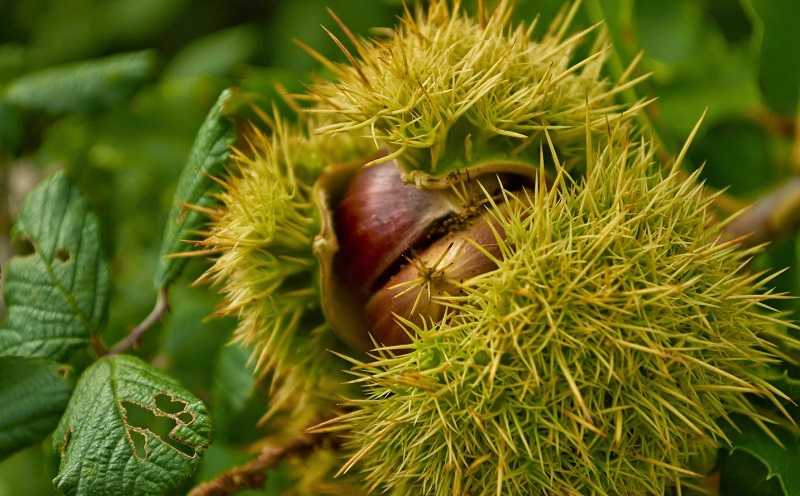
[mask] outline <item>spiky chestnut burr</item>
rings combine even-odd
[[[345,135],[320,141],[314,138],[310,130],[292,127],[276,115],[270,129],[265,131],[251,127],[247,133],[248,145],[244,151],[234,151],[226,177],[220,179],[224,188],[218,195],[220,207],[209,213],[211,220],[202,253],[216,255],[213,264],[200,280],[215,285],[225,297],[215,315],[234,317],[239,321],[233,337],[252,349],[259,375],[266,376],[270,382],[270,415],[282,409],[307,408],[321,397],[327,405],[337,398],[318,391],[341,391],[342,365],[329,351],[344,351],[345,347],[336,337],[323,313],[318,278],[319,269],[313,253],[312,240],[320,232],[321,220],[315,200],[314,183],[330,162],[345,163],[354,157],[368,154],[370,150]]]
[[[662,175],[645,141],[631,146],[621,123],[636,113],[640,103],[618,104],[613,97],[635,81],[606,82],[599,75],[605,56],[602,32],[586,60],[576,59],[575,48],[588,34],[566,36],[575,5],[539,40],[532,39],[532,28],[509,26],[510,2],[502,1],[489,18],[473,20],[441,0],[405,18],[394,34],[378,41],[352,40],[362,61],[349,54],[350,67],[326,62],[338,81],[314,85],[308,117],[313,132],[276,133],[255,142],[256,158],[238,158],[208,243],[223,254],[211,273],[227,292],[224,312],[240,315],[239,336],[250,340],[283,386],[276,391],[340,395],[339,376],[324,348],[351,359],[367,396],[353,395],[352,410],[330,428],[341,430],[352,458],[343,468],[366,478],[368,487],[394,494],[608,494],[661,492],[692,477],[692,460],[725,442],[721,427],[732,412],[761,420],[743,394],[755,393],[773,401],[776,394],[754,371],[771,361],[772,324],[781,324],[777,316],[759,311],[765,300],[759,278],[738,272],[755,250],[740,253],[732,243],[718,243],[716,230],[707,230],[706,206],[694,177],[682,182],[676,174]],[[382,294],[373,282],[355,290],[338,275],[342,255],[334,212],[361,167],[394,161],[400,165],[401,184],[423,190],[450,189],[453,173],[486,178],[499,174],[556,178],[551,186],[535,180],[527,192],[501,190],[483,197],[497,234],[486,258],[497,266],[466,278],[431,302],[442,305],[433,319],[401,321],[408,344],[375,350],[372,364],[335,342],[334,331],[355,350],[373,348],[364,324],[369,300]],[[435,269],[443,251],[408,257]],[[286,251],[279,234],[284,231],[297,243]],[[397,287],[379,268],[375,281]],[[260,222],[264,211],[275,222]]]
[[[476,21],[462,14],[459,6],[437,1],[405,18],[395,34],[373,41],[358,40],[344,28],[363,60],[346,67],[323,60],[340,78],[336,83],[314,85],[310,95],[297,95],[297,101],[311,100],[306,129],[290,129],[278,118],[273,129],[253,134],[251,152],[236,153],[223,195],[221,209],[214,211],[205,253],[221,254],[204,278],[217,284],[226,296],[218,315],[232,315],[240,319],[235,337],[253,346],[261,373],[272,372],[278,399],[291,397],[290,389],[322,390],[299,376],[322,377],[316,363],[304,372],[316,353],[307,350],[338,349],[329,331],[332,327],[349,347],[366,351],[374,346],[363,324],[364,294],[355,300],[340,297],[334,307],[327,295],[347,294],[333,275],[334,259],[344,252],[336,238],[333,219],[327,215],[341,198],[356,170],[368,163],[395,161],[400,167],[403,182],[426,190],[449,189],[451,173],[489,178],[504,174],[529,175],[546,132],[561,152],[575,158],[582,154],[587,122],[590,134],[634,115],[639,105],[626,107],[614,102],[614,96],[636,81],[605,82],[599,75],[606,56],[602,32],[587,59],[576,59],[574,52],[591,30],[567,37],[568,26],[578,7],[565,11],[540,41],[532,38],[533,27],[510,27],[510,2],[502,1],[489,18]],[[284,391],[279,384],[293,384]]]
[[[312,86],[313,112],[330,120],[317,131],[331,135],[342,132],[355,132],[387,148],[389,153],[376,158],[375,162],[396,159],[406,172],[439,175],[472,168],[484,162],[499,161],[536,166],[541,146],[548,149],[544,135],[548,132],[562,160],[570,168],[583,162],[586,132],[594,134],[596,144],[604,139],[607,126],[634,116],[644,102],[622,105],[614,98],[641,78],[630,80],[630,70],[619,81],[607,82],[600,74],[608,53],[604,33],[596,26],[569,36],[570,25],[578,9],[579,1],[563,11],[542,38],[533,37],[536,22],[529,26],[511,26],[512,1],[501,0],[493,10],[478,20],[463,13],[459,1],[434,0],[425,9],[418,3],[415,15],[408,13],[396,31],[376,40],[360,40],[339,23],[361,58],[351,55],[337,39],[351,65],[339,65],[322,59],[338,78]],[[600,33],[585,59],[576,57],[576,50],[594,31]]]
[[[757,249],[739,250],[734,242],[720,242],[720,226],[709,228],[709,205],[695,174],[687,179],[654,163],[650,144],[645,139],[630,144],[628,130],[615,130],[594,159],[587,176],[572,178],[561,168],[552,187],[528,191],[525,202],[507,202],[508,214],[492,208],[499,233],[497,267],[463,283],[460,296],[441,301],[450,310],[444,319],[425,327],[406,322],[412,340],[407,354],[376,353],[371,363],[356,362],[356,371],[368,397],[351,401],[352,411],[328,427],[343,432],[352,457],[342,471],[358,470],[370,488],[391,494],[470,495],[519,494],[571,495],[664,494],[668,488],[687,488],[703,474],[696,471],[695,460],[711,458],[726,438],[723,429],[733,413],[764,423],[745,394],[760,396],[777,405],[782,394],[757,375],[759,368],[775,362],[773,341],[787,339],[774,327],[781,319],[765,305],[764,280],[740,270]]]

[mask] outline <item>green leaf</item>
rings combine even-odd
[[[79,381],[68,407],[54,434],[54,448],[62,457],[59,472],[54,481],[55,486],[67,495],[106,496],[123,494],[127,496],[168,494],[195,472],[210,441],[211,424],[204,404],[169,376],[137,358],[125,354],[101,359],[87,369]]]
[[[255,363],[250,360],[251,352],[238,343],[236,343],[222,348],[215,362],[212,385],[213,413],[215,424],[215,433],[229,442],[240,443],[249,443],[251,439],[259,437],[259,420],[269,408],[265,395],[259,391]]]
[[[0,150],[10,150],[13,152],[17,152],[19,148],[22,136],[22,125],[19,113],[1,101],[0,102]]]
[[[236,130],[235,125],[226,114],[226,104],[235,92],[231,90],[224,90],[201,126],[179,180],[174,203],[170,211],[161,248],[159,264],[154,280],[155,286],[161,288],[168,286],[180,273],[188,260],[184,257],[171,257],[170,255],[185,253],[191,250],[192,246],[184,241],[190,239],[196,239],[195,232],[201,228],[206,219],[204,214],[187,206],[207,207],[216,202],[211,193],[219,186],[209,177],[218,177],[222,175],[231,146],[236,141]]]
[[[730,193],[739,196],[752,197],[758,192],[767,188],[780,178],[776,165],[779,161],[775,159],[768,136],[763,127],[744,119],[728,119],[707,127],[704,137],[691,147],[689,156],[693,157],[695,163],[705,163],[703,174],[709,185],[719,189],[729,188]],[[735,164],[747,164],[747,167],[740,167]],[[724,92],[719,87],[718,92]]]
[[[765,100],[774,110],[788,116],[794,116],[797,108],[800,95],[800,59],[795,52],[796,47],[800,46],[800,32],[797,28],[800,23],[800,2],[795,1],[781,2],[773,0],[748,0],[754,22],[762,29],[759,81]]]
[[[114,55],[109,57],[50,67],[21,76],[10,83],[6,89],[4,96],[5,102],[27,109],[56,113],[78,112],[113,105],[129,98],[153,72],[156,62],[155,52],[145,51]]]
[[[182,49],[170,62],[162,74],[166,78],[182,78],[205,77],[212,75],[224,76],[230,74],[236,66],[245,62],[256,52],[259,42],[259,30],[251,25],[241,25],[215,32],[193,41]]]
[[[737,451],[731,453],[723,452],[719,454],[718,468],[720,473],[719,484],[719,495],[724,496],[787,496],[776,478],[768,478],[767,468],[755,458],[743,451]]]
[[[10,355],[48,358],[58,361],[65,361],[73,350],[86,346],[92,336],[100,331],[106,321],[110,283],[108,267],[101,254],[98,221],[78,189],[71,185],[63,174],[59,173],[39,184],[27,197],[11,234],[20,256],[10,259],[5,276],[4,295],[8,313],[0,328],[0,357]]]
[[[767,469],[766,476],[767,480],[776,478],[787,496],[800,496],[800,473],[797,469],[800,465],[800,438],[793,432],[777,426],[770,426],[771,430],[784,446],[779,445],[760,428],[750,420],[736,415],[733,420],[739,429],[727,428],[726,433],[731,442],[733,452],[740,451],[748,454],[762,463]]]
[[[800,403],[800,380],[790,376],[789,370],[781,370],[775,367],[773,367],[762,372],[760,376],[782,391],[784,393],[795,403]]]
[[[249,360],[251,353],[239,344],[235,343],[222,349],[218,357],[216,365],[216,372],[214,376],[214,394],[217,402],[229,408],[234,412],[238,413],[244,410],[257,384],[255,365]]]
[[[69,374],[69,368],[45,359],[16,357],[0,357],[0,431],[0,460],[15,451],[42,440],[55,429],[67,405],[74,383]]]

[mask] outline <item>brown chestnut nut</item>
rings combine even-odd
[[[409,249],[415,249],[428,242],[444,219],[457,213],[460,209],[446,190],[423,191],[414,185],[404,183],[397,162],[390,161],[362,169],[354,177],[344,194],[334,214],[334,224],[340,250],[337,262],[346,283],[367,295],[371,293],[379,280],[384,279],[388,270],[395,267]]]
[[[365,307],[365,311],[368,328],[373,336],[380,344],[388,346],[407,344],[411,341],[406,326],[400,323],[403,319],[420,327],[429,326],[443,318],[447,307],[445,300],[447,296],[455,296],[461,293],[460,285],[463,281],[497,268],[496,260],[501,256],[497,238],[504,234],[493,221],[491,213],[487,212],[472,221],[464,229],[450,233],[438,239],[423,251],[409,257],[406,264],[378,290],[372,296]]]
[[[401,354],[403,345],[412,342],[404,320],[419,326],[429,327],[442,319],[446,310],[445,298],[459,295],[462,282],[493,269],[501,256],[498,242],[504,235],[488,206],[490,197],[504,210],[502,191],[530,186],[537,180],[535,168],[525,168],[526,175],[521,174],[514,164],[496,163],[472,168],[469,173],[451,173],[444,176],[423,176],[413,173],[406,174],[394,160],[364,168],[359,164],[342,164],[326,171],[315,186],[315,199],[322,216],[322,229],[314,243],[314,252],[320,263],[320,277],[324,311],[335,332],[350,346],[366,352],[377,346],[397,346],[394,351]]]

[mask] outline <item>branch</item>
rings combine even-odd
[[[787,233],[800,229],[800,177],[796,177],[759,199],[747,210],[727,224],[724,228],[724,237],[731,239],[747,236],[742,242],[743,246],[749,247],[773,240]]]
[[[295,438],[283,446],[265,447],[256,459],[246,464],[224,472],[213,480],[200,484],[190,491],[189,496],[226,496],[250,489],[262,489],[267,479],[266,470],[275,466],[288,455],[295,453],[300,453],[310,450],[319,440],[321,436],[316,434],[304,434]]]
[[[161,288],[158,292],[156,304],[149,315],[137,326],[131,330],[128,336],[117,343],[108,351],[110,355],[121,353],[131,347],[135,347],[139,342],[144,332],[157,322],[161,320],[169,309],[168,298],[168,292],[166,288]]]

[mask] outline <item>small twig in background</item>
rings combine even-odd
[[[267,478],[266,470],[275,466],[288,455],[295,453],[300,453],[310,450],[319,441],[321,434],[304,434],[281,446],[265,447],[256,459],[246,464],[224,472],[213,480],[200,484],[189,492],[189,496],[228,496],[246,490],[263,488]]]
[[[135,347],[139,342],[144,332],[154,324],[162,319],[165,313],[169,310],[168,297],[168,290],[162,287],[158,292],[156,304],[148,316],[137,326],[131,330],[128,336],[117,343],[109,350],[109,354],[113,355],[124,351],[131,347]]]
[[[800,228],[800,177],[791,180],[757,200],[752,206],[730,222],[724,228],[724,236],[729,239],[734,239],[746,236],[741,243],[745,246],[752,246],[776,239]]]
[[[748,110],[748,116],[754,121],[770,133],[776,136],[786,138],[790,138],[796,134],[796,122],[791,118],[774,112],[763,106],[757,106]]]

